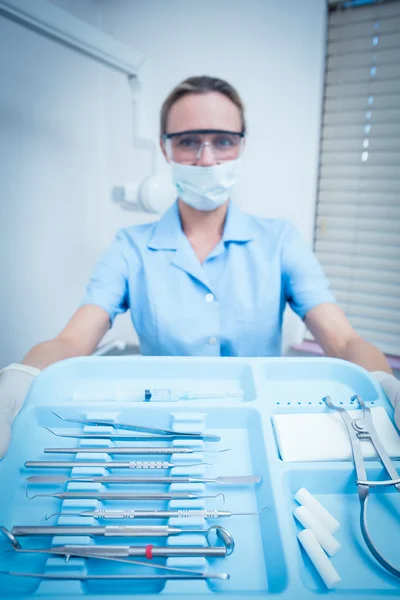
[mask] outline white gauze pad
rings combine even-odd
[[[289,414],[275,414],[272,419],[280,455],[283,461],[291,462],[302,461],[308,462],[317,461],[352,460],[351,446],[347,430],[340,414],[332,412],[333,413]],[[400,437],[384,408],[380,407],[371,407],[371,414],[376,431],[389,456],[393,458],[400,458]],[[362,451],[365,458],[376,458],[376,452],[370,440],[361,440]],[[361,416],[361,410],[349,410],[349,414],[353,419]]]
[[[297,537],[328,589],[334,589],[341,582],[341,578],[315,537],[312,531],[308,529],[305,529],[299,532]]]

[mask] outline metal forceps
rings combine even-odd
[[[162,429],[132,424],[115,423],[111,421],[102,419],[66,418],[53,411],[51,411],[56,417],[65,422],[69,422],[93,426],[102,426],[111,427],[114,431],[119,429],[125,431],[125,435],[116,433],[111,434],[95,432],[87,434],[82,433],[78,434],[59,434],[49,430],[60,437],[72,437],[92,439],[106,438],[109,439],[129,439],[134,437],[138,440],[151,440],[162,439],[166,440],[173,439],[200,439],[204,441],[220,441],[220,437],[216,435],[199,433],[186,432],[182,432],[166,429]],[[133,432],[147,434],[135,437]]]
[[[369,493],[369,487],[388,486],[394,485],[396,489],[400,492],[400,477],[384,447],[375,429],[370,408],[366,406],[361,397],[356,395],[351,398],[352,401],[356,400],[362,410],[362,417],[352,418],[344,408],[334,405],[329,395],[323,399],[328,407],[339,412],[346,426],[350,439],[357,480],[356,481],[360,505],[360,524],[363,537],[366,544],[371,553],[378,562],[390,573],[400,579],[400,570],[385,559],[379,552],[371,538],[368,527],[367,512]],[[360,440],[368,440],[372,443],[383,466],[391,479],[384,481],[369,481],[368,479]]]

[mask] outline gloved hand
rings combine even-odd
[[[400,380],[396,379],[393,375],[385,372],[378,371],[371,373],[380,384],[384,391],[394,408],[394,416],[395,424],[400,432]]]
[[[4,457],[11,439],[11,426],[15,418],[20,410],[29,391],[31,385],[40,370],[36,368],[19,364],[12,364],[0,371],[0,459]]]

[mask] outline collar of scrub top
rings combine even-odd
[[[156,224],[153,234],[148,244],[148,248],[155,250],[176,250],[181,247],[181,242],[184,235],[182,230],[177,200],[161,218]],[[249,214],[242,212],[238,206],[230,200],[222,239],[222,243],[229,242],[245,243],[254,239],[259,232],[254,219]]]

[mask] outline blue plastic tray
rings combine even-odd
[[[137,357],[71,359],[52,366],[39,375],[13,428],[13,439],[6,458],[0,462],[0,523],[11,529],[15,525],[71,524],[168,524],[164,521],[96,521],[90,518],[60,516],[45,522],[44,515],[96,508],[218,508],[236,512],[249,512],[268,507],[260,516],[233,517],[209,521],[209,525],[219,523],[228,529],[235,538],[236,548],[232,555],[223,559],[168,559],[167,564],[185,567],[195,566],[214,572],[228,572],[232,577],[227,581],[194,581],[140,582],[114,581],[60,582],[5,576],[0,576],[0,598],[54,598],[87,596],[91,598],[186,598],[190,595],[206,600],[215,594],[237,599],[275,595],[285,600],[310,599],[322,594],[335,594],[342,599],[400,596],[400,582],[385,572],[368,553],[359,528],[359,506],[352,462],[284,463],[279,456],[271,422],[272,414],[288,412],[321,412],[330,410],[322,403],[322,397],[328,394],[349,409],[351,394],[359,393],[368,405],[383,406],[392,419],[392,407],[365,370],[346,362],[327,358],[248,359],[168,358]],[[225,493],[226,501],[224,506],[221,496],[216,499],[126,504],[44,498],[28,499],[25,494],[25,476],[33,474],[78,474],[76,470],[24,469],[26,460],[88,460],[88,455],[51,455],[42,453],[45,447],[77,446],[80,440],[54,437],[44,426],[78,432],[82,426],[61,422],[51,413],[51,409],[65,416],[85,416],[166,428],[200,430],[221,435],[219,444],[196,442],[198,449],[230,448],[230,452],[202,455],[212,466],[184,467],[192,462],[192,455],[167,457],[183,466],[173,468],[169,473],[211,477],[222,475],[261,475],[262,483],[254,486],[236,487],[172,484],[171,490],[199,491],[210,494]],[[336,536],[343,548],[331,559],[342,578],[341,586],[335,591],[328,591],[296,539],[298,527],[293,517],[294,494],[301,487],[307,487],[342,524]],[[0,570],[43,572],[113,573],[134,571],[134,567],[77,558],[65,563],[61,557],[38,554],[13,554],[3,539],[0,543]],[[400,547],[400,494],[388,490],[374,494],[370,504],[370,522],[373,535],[385,557],[399,565]],[[165,387],[195,390],[243,390],[243,398],[212,400],[191,400],[167,403],[132,401],[129,396],[131,389]],[[24,547],[43,547],[66,543],[110,543],[110,538],[20,538]],[[119,538],[117,544],[203,544],[204,535],[186,534],[169,538],[128,540]],[[29,493],[48,493],[88,486],[100,490],[100,484],[74,484],[66,486],[29,486]],[[381,476],[380,462],[370,461],[369,476]],[[208,525],[203,519],[186,519],[184,525]],[[132,490],[131,486],[115,486],[111,489]],[[170,519],[169,524],[182,525],[180,520]],[[101,445],[90,440],[80,444]],[[159,485],[151,491],[168,490]]]

